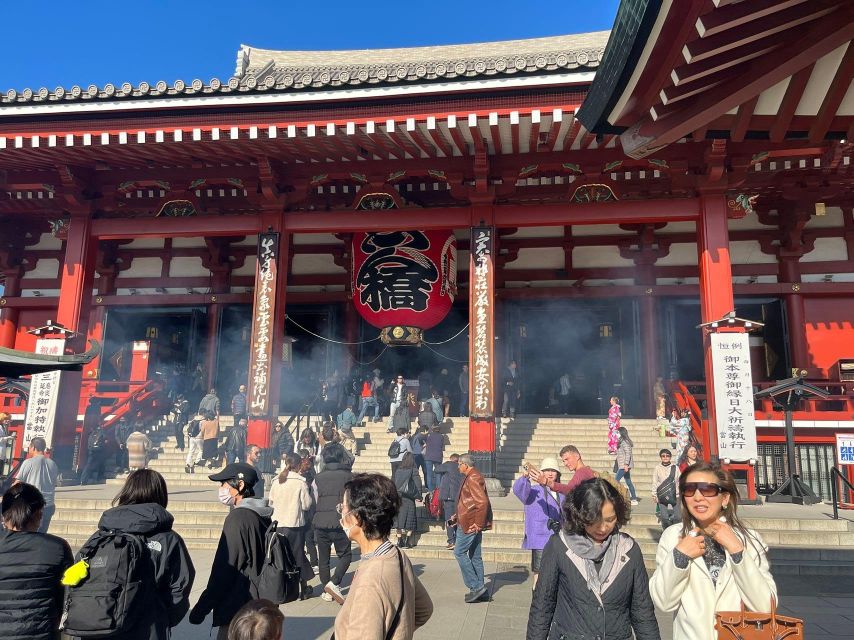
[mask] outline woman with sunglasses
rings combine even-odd
[[[650,583],[652,598],[657,608],[674,614],[673,640],[716,640],[715,613],[719,611],[739,611],[743,602],[747,610],[769,612],[772,600],[777,601],[777,593],[767,557],[767,548],[757,533],[747,528],[737,515],[738,494],[733,476],[718,465],[702,461],[687,468],[678,481],[682,504],[682,523],[670,526],[663,533],[658,546],[655,572]]]

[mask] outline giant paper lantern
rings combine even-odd
[[[423,330],[437,325],[446,315],[452,306],[456,292],[456,239],[451,231],[394,231],[357,233],[352,236],[352,281],[353,301],[359,314],[369,323],[378,328],[411,327]]]

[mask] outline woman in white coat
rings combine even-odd
[[[679,480],[679,492],[682,502],[682,523],[670,526],[662,534],[656,556],[656,569],[650,583],[651,597],[657,608],[675,614],[673,633],[674,640],[716,640],[715,612],[740,611],[742,601],[748,610],[770,612],[772,600],[777,601],[777,592],[767,557],[767,548],[757,533],[744,525],[737,515],[738,492],[732,475],[717,465],[701,461],[685,470]]]

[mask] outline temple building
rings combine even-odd
[[[386,381],[399,372],[414,381],[425,371],[457,381],[463,363],[470,362],[471,449],[494,450],[509,362],[519,364],[518,413],[550,413],[560,376],[570,376],[572,415],[603,415],[610,395],[619,395],[626,415],[656,416],[653,388],[659,376],[694,413],[708,453],[718,452],[710,334],[699,326],[722,321],[731,312],[748,321],[752,380],[756,389],[799,374],[830,393],[794,415],[801,471],[819,492],[835,459],[836,433],[854,432],[854,87],[854,6],[849,2],[622,1],[613,31],[466,45],[354,51],[273,51],[241,46],[232,78],[10,91],[0,97],[0,347],[36,350],[35,329],[51,319],[73,333],[67,348],[84,352],[87,337],[103,344],[101,357],[60,378],[52,448],[61,465],[72,466],[89,398],[99,398],[109,416],[131,403],[141,411],[156,382],[179,377],[188,396],[216,388],[224,405],[240,384],[248,384],[254,438],[263,443],[271,418],[299,410],[332,374],[348,382],[378,367]],[[756,404],[756,486],[770,492],[785,478],[781,414],[768,402]],[[21,393],[0,391],[0,408],[22,423],[27,405]]]

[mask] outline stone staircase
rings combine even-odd
[[[850,574],[854,571],[854,525],[846,520],[832,521],[819,512],[791,506],[784,514],[779,505],[743,508],[742,514],[771,547],[772,570],[777,574],[812,575]],[[586,463],[595,469],[612,471],[613,459],[606,451],[606,426],[602,419],[520,416],[515,420],[501,421],[497,475],[507,490],[522,471],[523,460],[538,466],[544,456],[556,456],[563,444],[574,443],[581,451]],[[191,549],[215,549],[227,510],[215,501],[215,487],[207,478],[208,470],[199,468],[194,476],[184,473],[183,454],[174,448],[174,437],[155,434],[153,439],[161,449],[149,465],[164,475],[170,487],[170,512],[175,516],[175,527]],[[626,419],[624,423],[634,442],[635,469],[632,474],[642,504],[633,509],[632,519],[625,531],[635,537],[644,553],[648,568],[652,569],[660,527],[654,515],[654,506],[650,497],[652,469],[657,464],[659,448],[670,447],[670,439],[659,437],[654,421]],[[527,566],[531,553],[520,549],[524,528],[524,516],[518,501],[513,494],[493,500],[494,529],[483,537],[484,561]],[[102,512],[111,505],[106,498],[78,498],[57,493],[57,510],[50,531],[67,539],[74,549],[78,548],[93,531]],[[392,438],[383,422],[355,428],[360,451],[353,471],[390,473],[387,450]],[[446,539],[442,524],[429,518],[423,507],[419,507],[420,530],[414,549],[407,551],[414,558],[453,558],[452,551],[446,550]],[[442,427],[446,437],[445,456],[468,450],[468,419],[450,417]],[[123,478],[107,480],[111,484],[121,484]],[[181,498],[183,487],[193,496]]]

